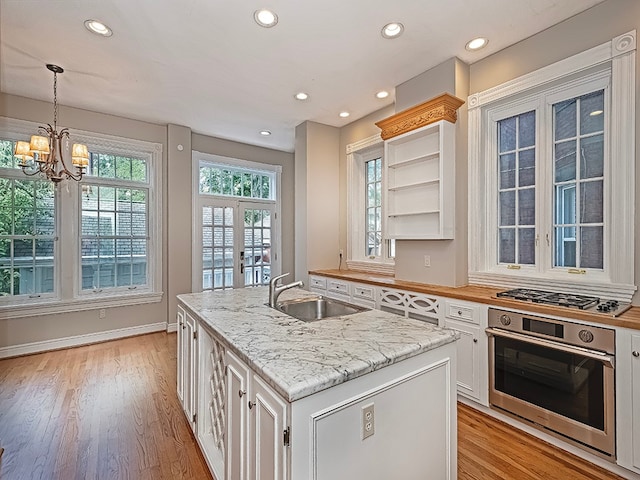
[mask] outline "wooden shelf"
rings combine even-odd
[[[401,161],[397,161],[392,164],[388,164],[389,168],[399,168],[412,165],[413,164],[429,161],[436,160],[436,162],[439,158],[440,154],[439,150],[434,152],[430,153],[416,157]]]
[[[415,188],[438,184],[440,181],[440,179],[432,179],[434,180],[423,181],[410,184],[399,185],[395,186],[388,187],[388,191],[398,191]]]
[[[396,213],[389,213],[388,216],[391,217],[402,217],[411,216],[426,215],[439,214],[441,210],[423,210],[421,211],[406,212]]]

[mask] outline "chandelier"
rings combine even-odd
[[[38,130],[39,135],[32,135],[30,142],[20,141],[16,143],[14,154],[20,161],[18,165],[26,175],[31,176],[41,174],[56,184],[65,179],[71,179],[77,181],[81,180],[88,164],[89,156],[87,146],[82,144],[73,144],[71,154],[72,164],[75,169],[75,173],[69,170],[63,156],[63,139],[67,139],[66,145],[68,145],[69,133],[67,127],[58,132],[57,125],[58,108],[57,103],[57,75],[64,72],[63,68],[52,64],[45,65],[54,75],[53,89],[54,93],[54,118],[53,125],[40,126]]]

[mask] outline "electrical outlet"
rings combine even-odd
[[[430,255],[424,255],[424,265],[425,267],[429,267],[431,266]]]
[[[99,319],[105,319],[106,317],[106,310],[104,309],[100,309],[99,312]]]
[[[339,256],[342,257],[343,255],[343,249],[340,249],[339,252]]]
[[[362,438],[363,440],[375,434],[375,426],[374,403],[367,405],[363,406],[361,411],[362,415]]]

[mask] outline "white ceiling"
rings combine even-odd
[[[394,87],[455,55],[470,64],[599,3],[603,0],[322,0],[225,0],[0,0],[0,91],[42,100],[52,101],[52,75],[45,67],[45,63],[59,64],[66,72],[59,77],[58,94],[60,104],[162,124],[169,123],[189,126],[195,132],[293,152],[295,126],[307,120],[339,127],[392,103]],[[253,12],[265,6],[279,14],[279,24],[269,29],[259,27],[253,20]],[[112,27],[114,35],[107,39],[89,33],[82,22],[92,17]],[[383,25],[394,20],[403,23],[406,29],[402,37],[387,41],[379,34]],[[474,53],[465,50],[465,42],[480,34],[491,40],[487,48]],[[382,101],[373,96],[380,89],[391,90],[392,96]],[[292,95],[301,90],[311,94],[306,102],[296,101]],[[347,120],[337,116],[342,109],[352,112]],[[266,128],[274,134],[263,138],[258,132]]]

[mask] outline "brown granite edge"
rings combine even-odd
[[[528,303],[495,297],[497,293],[506,289],[476,285],[470,285],[458,287],[452,287],[399,280],[393,277],[379,274],[370,274],[348,270],[315,270],[309,271],[309,275],[317,275],[385,287],[390,287],[422,293],[496,306],[521,310],[602,324],[612,326],[640,330],[640,307],[633,307],[622,315],[618,317],[610,317],[598,314],[585,312],[579,310]]]

